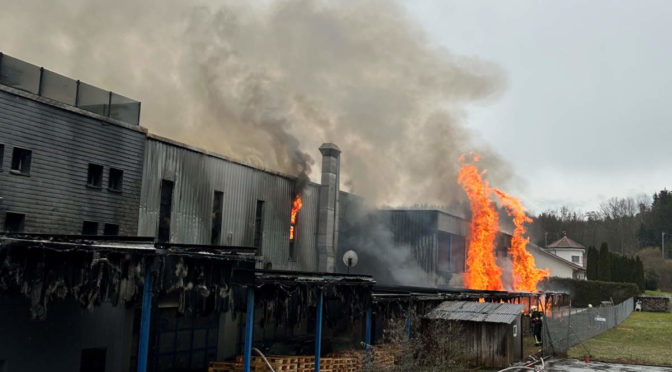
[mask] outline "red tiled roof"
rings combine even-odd
[[[585,249],[585,247],[579,243],[576,242],[566,236],[563,236],[562,238],[548,245],[546,248],[566,248]]]

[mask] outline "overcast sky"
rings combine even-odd
[[[522,182],[518,192],[531,210],[538,212],[565,205],[585,210],[595,209],[605,198],[649,194],[670,186],[672,170],[672,3],[663,1],[409,1],[404,5],[426,30],[433,42],[459,55],[476,56],[496,63],[506,72],[508,86],[496,100],[470,108],[467,124],[509,162]]]

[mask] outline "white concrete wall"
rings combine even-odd
[[[549,251],[566,260],[577,264],[581,266],[585,267],[584,262],[584,249],[573,249],[566,248],[562,249],[558,249],[554,250],[549,248]],[[575,262],[572,260],[572,256],[579,256],[579,262]]]
[[[549,268],[550,272],[550,276],[553,277],[569,278],[573,278],[573,270],[570,266],[559,261],[543,253],[536,250],[530,250],[530,252],[534,257],[536,266],[543,269]]]

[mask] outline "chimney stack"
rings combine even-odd
[[[338,229],[339,203],[340,171],[340,151],[339,147],[332,143],[324,143],[319,149],[322,155],[322,173],[320,190],[319,195],[318,228],[317,244],[318,256],[318,271],[323,272],[334,272],[335,264],[335,255],[337,251]]]

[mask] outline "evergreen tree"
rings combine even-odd
[[[593,246],[588,247],[587,258],[586,268],[587,272],[587,278],[590,280],[598,280],[598,265],[599,255],[598,250]]]
[[[611,254],[609,251],[607,243],[606,242],[601,244],[599,253],[598,272],[598,280],[605,281],[611,281]]]
[[[636,275],[635,274],[636,280],[636,282],[641,290],[644,291],[645,289],[645,276],[644,271],[643,264],[639,257],[637,256],[635,261],[636,265],[636,271],[635,269]]]

